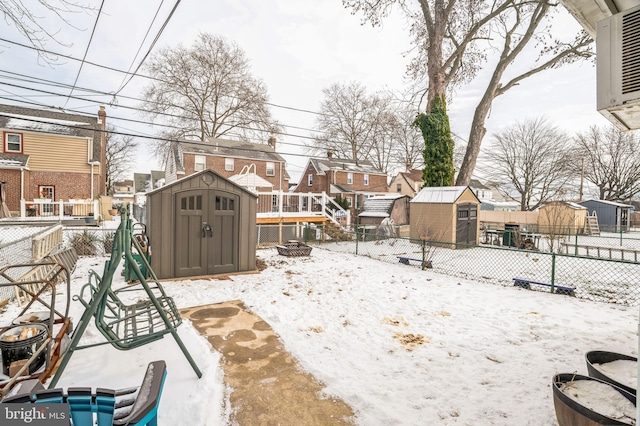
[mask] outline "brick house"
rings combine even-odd
[[[255,143],[213,138],[207,138],[206,142],[191,142],[185,141],[173,145],[172,154],[168,159],[165,171],[166,184],[170,183],[200,171],[208,169],[243,186],[241,182],[248,182],[250,187],[259,191],[288,191],[288,182],[290,178],[286,170],[286,160],[276,152],[275,143],[275,137],[270,137],[268,144]]]
[[[392,179],[389,186],[389,192],[406,195],[412,198],[421,190],[424,183],[422,176],[422,170],[411,169],[405,172],[400,172],[395,176]]]
[[[340,196],[349,200],[353,215],[361,207],[365,199],[377,195],[383,195],[388,193],[387,180],[387,174],[377,169],[369,162],[364,162],[334,158],[331,152],[327,153],[327,158],[313,158],[309,159],[298,184],[293,191],[297,193],[319,193],[323,192],[332,197]]]
[[[5,181],[6,195],[6,204],[11,212],[20,212],[22,200],[26,202],[40,198],[55,200],[82,199],[93,199],[100,195],[104,195],[106,190],[105,145],[106,111],[101,106],[97,116],[66,113],[7,105],[0,105],[0,132],[3,141],[0,153],[0,181]]]

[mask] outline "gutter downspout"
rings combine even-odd
[[[92,161],[88,163],[91,167],[90,184],[90,189],[91,187],[90,194],[90,199],[93,200],[94,198],[94,166],[100,166],[100,162],[96,161]]]

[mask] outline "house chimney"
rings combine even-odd
[[[330,149],[328,152],[327,150],[327,157],[330,159],[332,159],[333,153]]]
[[[272,147],[274,150],[275,152],[276,146],[276,140],[275,136],[270,136],[268,140],[268,145]]]
[[[99,171],[100,182],[98,186],[98,190],[100,195],[106,195],[106,111],[104,106],[100,106],[98,113],[100,128],[101,132],[100,133],[100,156],[99,160],[100,164],[100,173]]]

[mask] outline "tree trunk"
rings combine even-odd
[[[433,26],[427,26],[430,42],[428,50],[428,60],[427,65],[428,85],[426,113],[430,112],[434,100],[438,95],[446,96],[445,71],[443,67],[443,59],[442,48],[447,22],[446,10],[442,0],[436,0],[433,10]],[[423,8],[427,22],[431,19]]]
[[[468,140],[468,144],[461,168],[456,179],[456,186],[468,186],[470,182],[477,160],[483,139],[486,133],[486,129],[484,125],[493,101],[496,90],[490,86],[486,90],[485,94],[476,108]]]

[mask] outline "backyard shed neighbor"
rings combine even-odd
[[[149,243],[152,249],[151,266],[159,279],[229,273],[256,270],[256,216],[257,196],[247,190],[210,170],[204,170],[147,193],[147,214],[146,221]]]
[[[600,230],[610,232],[630,231],[630,212],[633,206],[631,205],[605,200],[588,200],[577,203],[588,209],[588,214],[596,213]]]
[[[362,212],[358,215],[360,224],[365,225],[380,225],[383,220],[387,218],[392,219],[395,225],[409,225],[409,206],[410,196],[399,194],[391,194],[382,196],[374,196],[364,200]]]
[[[538,221],[538,232],[556,235],[574,234],[581,234],[584,232],[587,213],[587,208],[582,205],[573,202],[557,201],[545,204],[539,208]]]
[[[422,239],[463,244],[478,244],[479,228],[478,213],[480,201],[471,189],[467,186],[453,186],[449,187],[430,187],[422,189],[410,202],[410,237],[414,239]]]

